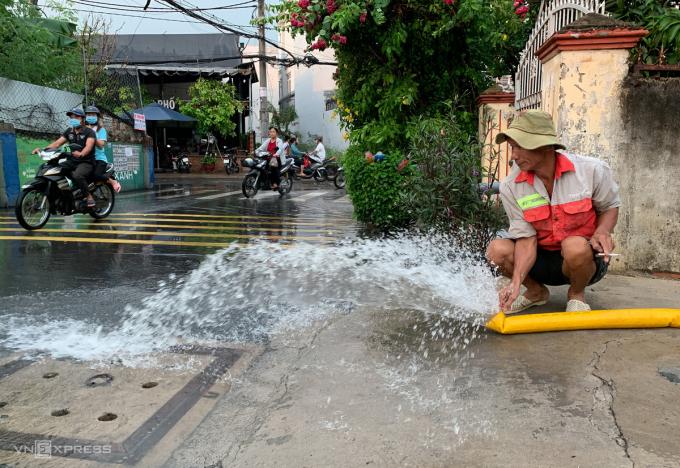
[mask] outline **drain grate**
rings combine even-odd
[[[244,354],[243,350],[228,348],[217,348],[197,346],[173,347],[170,352],[190,355],[209,356],[213,358],[205,368],[188,382],[122,442],[118,443],[105,440],[91,440],[62,437],[55,435],[37,434],[0,430],[0,450],[14,451],[16,446],[33,447],[37,440],[49,444],[51,456],[67,457],[109,463],[134,465],[142,459],[209,390],[217,380],[227,372]],[[33,361],[20,359],[0,366],[0,379],[16,372],[30,365]],[[106,451],[94,451],[82,450],[65,452],[59,447],[107,447]],[[110,374],[99,374],[90,378],[86,383],[93,382],[98,385],[108,385],[111,381],[104,377]],[[112,413],[105,413],[97,419],[101,421],[112,421],[118,417]]]

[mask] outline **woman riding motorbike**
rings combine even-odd
[[[283,141],[278,136],[278,129],[275,127],[270,127],[269,132],[269,139],[266,139],[256,151],[257,153],[266,151],[270,155],[269,164],[270,179],[272,183],[271,190],[277,190],[280,182],[280,168],[286,161],[285,156],[283,153]]]
[[[121,186],[119,182],[105,174],[108,163],[104,148],[107,142],[107,132],[103,125],[101,118],[101,114],[99,110],[96,106],[89,106],[85,109],[86,117],[86,122],[87,126],[96,132],[95,156],[93,178],[95,180],[106,182],[111,185],[115,192],[120,192]]]

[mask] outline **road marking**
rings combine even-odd
[[[86,229],[64,229],[42,228],[40,232],[63,233],[68,233],[120,235],[161,236],[159,237],[189,237],[212,238],[256,239],[277,240],[286,240],[295,241],[299,240],[308,241],[333,241],[337,239],[332,237],[316,236],[285,236],[269,235],[217,234],[195,233],[187,233],[163,231],[146,231],[124,230],[108,230]],[[21,232],[26,233],[25,230],[9,228],[0,228],[0,232]],[[103,240],[108,238],[99,238]]]
[[[244,220],[240,221],[236,220],[207,220],[206,223],[211,223],[214,225],[260,225],[265,226],[269,225],[276,226],[311,226],[320,228],[323,227],[332,227],[337,224],[323,223],[302,222],[284,221],[277,222],[273,220],[269,221],[252,221]],[[178,223],[195,223],[198,221],[194,219],[166,218],[160,219],[148,217],[117,217],[116,220],[131,221],[173,222]],[[212,224],[204,224],[208,226]]]
[[[240,191],[234,191],[225,193],[221,193],[213,195],[198,197],[197,200],[212,200],[226,197],[239,194],[243,193],[239,190]]]
[[[117,244],[150,245],[155,245],[197,247],[227,247],[234,244],[241,245],[249,245],[249,243],[235,241],[231,243],[209,242],[179,241],[145,240],[92,238],[48,236],[0,236],[0,240],[40,241],[50,241],[92,243]]]
[[[269,198],[277,196],[281,196],[279,193],[274,191],[262,193],[260,190],[257,195],[254,197],[250,198],[244,197],[240,197],[240,200],[254,200],[258,199]]]
[[[218,215],[199,214],[189,213],[113,213],[109,217],[137,216],[170,217],[206,218],[225,219],[272,219],[277,220],[288,215],[271,216],[267,215],[232,214]],[[330,219],[324,215],[323,217],[296,216],[292,219],[301,220],[307,220],[312,221],[322,219]],[[344,217],[337,217],[339,218],[329,217],[332,220],[353,222],[352,218]],[[15,219],[12,217],[5,217],[8,219]],[[237,194],[241,192],[233,192]]]
[[[311,199],[314,198],[325,195],[330,192],[324,191],[318,192],[314,191],[316,192],[309,193],[296,197],[293,198],[294,201],[306,201]]]
[[[156,200],[163,200],[179,198],[191,196],[216,191],[213,189],[209,189],[211,190],[207,190],[185,191],[183,194],[164,196],[160,197],[156,197]]]
[[[236,226],[220,226],[188,225],[158,224],[134,223],[114,223],[89,220],[87,224],[91,226],[128,227],[161,228],[216,231],[220,232],[241,231],[251,231],[260,232],[260,230],[275,232],[273,231],[284,232],[289,231],[309,233],[315,232],[332,234],[341,230],[334,229],[315,229],[291,227],[287,228],[277,227],[268,227],[264,228]],[[63,226],[67,228],[79,223],[78,222],[58,223],[48,222],[47,227]],[[15,222],[0,221],[0,225],[18,225]],[[82,219],[86,222],[86,217]]]

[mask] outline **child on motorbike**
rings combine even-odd
[[[108,162],[104,149],[107,142],[107,132],[103,125],[101,118],[101,114],[99,110],[96,106],[89,106],[85,109],[86,117],[86,122],[87,126],[96,132],[95,156],[93,176],[94,180],[102,181],[108,183],[113,188],[115,192],[120,192],[121,188],[121,184],[116,180],[105,175]]]
[[[96,135],[94,131],[85,125],[85,114],[83,110],[79,108],[74,108],[65,113],[69,119],[69,126],[58,139],[49,144],[46,148],[52,149],[56,149],[67,143],[77,145],[83,149],[71,151],[69,158],[62,166],[71,172],[71,178],[86,199],[87,207],[93,209],[96,205],[92,196],[88,191],[88,183],[87,179],[93,170],[94,148],[96,139]],[[33,150],[32,154],[37,154],[41,152],[42,148],[37,148]]]

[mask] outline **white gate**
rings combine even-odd
[[[535,56],[535,52],[554,34],[587,13],[605,13],[605,0],[543,0],[540,9],[536,22],[529,39],[522,53],[516,75],[515,88],[516,99],[515,108],[519,111],[527,109],[539,108],[541,104],[541,85],[542,65],[539,59]]]

